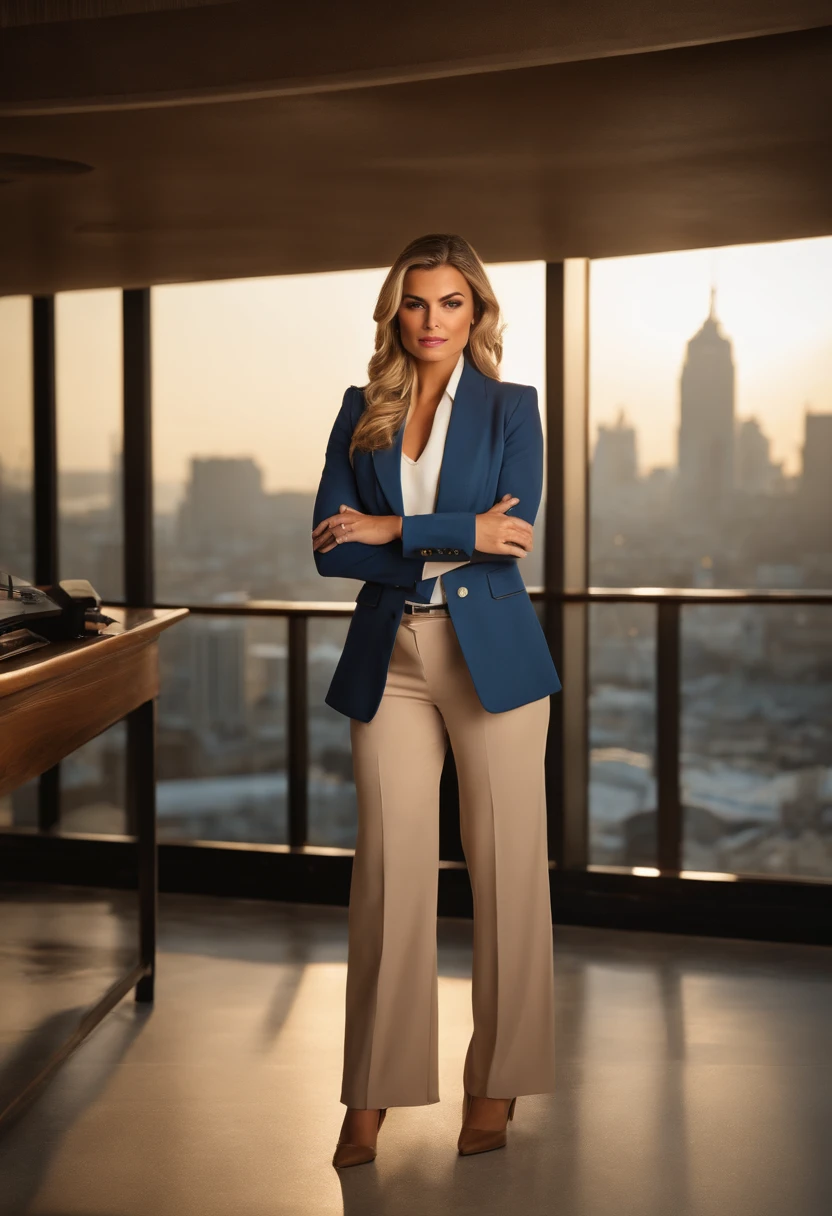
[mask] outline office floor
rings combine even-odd
[[[470,1029],[470,922],[440,920],[440,1104],[388,1112],[376,1162],[337,1174],[329,1164],[343,1113],[339,1102],[346,945],[345,910],[163,895],[157,999],[152,1010],[125,999],[77,1050],[24,1114],[0,1136],[0,1210],[4,1216],[402,1216],[508,1216],[826,1216],[832,1209],[832,953],[816,948],[556,927],[558,1092],[519,1098],[507,1149],[469,1158],[457,1156],[462,1061]],[[107,985],[131,953],[133,900],[117,892],[0,886],[0,1092],[9,1093]]]

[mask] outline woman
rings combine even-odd
[[[320,575],[362,580],[343,651],[326,697],[326,703],[349,717],[359,819],[351,888],[342,1103],[348,1106],[333,1163],[337,1168],[372,1160],[387,1107],[438,1102],[436,931],[439,783],[448,741],[453,749],[459,783],[461,835],[474,898],[473,1031],[464,1066],[464,1120],[457,1148],[467,1154],[504,1146],[517,1095],[553,1090],[553,965],[543,764],[551,695],[561,686],[517,563],[532,549],[534,521],[542,492],[543,440],[535,388],[498,380],[502,348],[499,307],[483,266],[473,248],[459,236],[429,235],[411,242],[397,258],[382,286],[374,316],[378,328],[367,386],[348,388],[330,436],[313,518],[313,550]]]

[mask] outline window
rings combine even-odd
[[[285,619],[195,614],[160,637],[161,691],[158,704],[157,809],[160,839],[191,839],[277,843],[287,842],[287,730],[286,707],[287,635]]]
[[[55,297],[55,333],[56,403],[58,444],[59,578],[86,578],[106,602],[123,600],[122,413],[122,293],[116,290],[61,293]],[[60,827],[69,832],[123,833],[126,829],[125,788],[125,723],[118,723],[68,756],[60,765]]]
[[[347,385],[364,383],[374,340],[373,307],[386,270],[157,287],[152,292],[156,592],[159,602],[206,604],[261,599],[353,601],[359,584],[352,580],[321,579],[315,567],[310,538],[312,514],[329,434]],[[198,617],[163,640],[166,658],[159,722],[165,773],[159,795],[161,832],[216,839],[283,841],[286,837],[285,705],[286,623],[275,621],[255,657],[254,619]],[[349,622],[324,618],[310,623],[308,663],[310,720],[309,842],[318,845],[353,847],[356,818],[348,719],[325,706],[324,698]],[[545,265],[490,266],[489,273],[506,321],[502,379],[537,385],[543,421]],[[247,673],[259,663],[269,670],[275,699],[258,717]],[[534,550],[520,566],[529,585],[542,584],[544,499],[537,517]],[[237,737],[224,735],[223,712],[239,713]],[[277,731],[271,751],[262,745],[268,731]]]
[[[308,630],[309,746],[310,758],[308,796],[308,844],[354,849],[357,829],[357,810],[350,737],[350,719],[327,705],[324,700],[329,684],[343,648],[349,620],[324,618],[310,621]]]
[[[33,456],[32,303],[29,297],[0,297],[0,424],[0,568],[24,580],[34,581],[33,490]],[[0,826],[34,826],[37,821],[37,781],[26,784],[0,800]]]
[[[655,666],[656,612],[654,605],[639,603],[596,603],[589,606],[589,734],[590,744],[589,773],[590,863],[598,865],[656,866],[656,699]]]
[[[105,601],[123,600],[122,418],[122,296],[119,290],[61,293],[55,299],[56,360],[56,394],[59,477],[59,578],[87,578]]]
[[[153,288],[152,299],[154,434],[154,495],[157,597],[163,602],[210,603],[232,591],[244,599],[353,599],[354,592],[344,582],[319,578],[310,549],[311,516],[329,433],[347,384],[363,382],[373,337],[372,307],[380,282],[378,271],[345,274],[310,275]]]
[[[32,301],[27,297],[0,298],[0,364],[3,370],[0,379],[0,568],[28,581],[34,578],[33,521],[33,454]]]
[[[682,609],[682,797],[684,812],[684,865],[685,869],[832,878],[832,607],[796,605],[710,605]]]
[[[832,303],[832,238],[596,261],[591,266],[590,434],[591,438],[590,581],[594,586],[803,591],[832,588],[832,349],[827,336]],[[683,810],[683,867],[694,870],[829,877],[832,872],[832,738],[826,726],[832,715],[830,607],[705,603],[682,608],[682,717],[680,775]],[[591,859],[650,865],[638,855],[651,831],[648,809],[655,795],[649,751],[625,742],[647,726],[642,704],[647,673],[634,662],[650,650],[642,628],[637,627],[627,653],[630,674],[615,681],[603,676],[629,630],[606,604],[591,608]],[[615,747],[606,766],[598,764],[609,735]],[[630,713],[614,714],[629,699]],[[631,836],[639,824],[635,854]]]
[[[590,368],[591,490],[590,582],[596,586],[828,588],[832,585],[832,477],[832,350],[827,327],[832,308],[832,238],[595,261],[591,267],[591,364]]]
[[[506,326],[503,339],[504,347],[500,376],[503,381],[533,385],[537,390],[545,446],[546,439],[545,346],[545,262],[489,264],[486,269],[499,303]],[[518,561],[527,587],[543,586],[543,559],[545,544],[545,520],[546,488],[544,471],[543,491],[534,527],[533,552]],[[522,499],[523,487],[517,487],[513,492]]]
[[[309,536],[313,508],[329,434],[347,385],[364,383],[375,332],[372,310],[386,270],[368,271],[156,287],[152,293],[154,436],[154,490],[157,596],[162,602],[207,603],[233,590],[245,598],[353,600],[355,591],[348,581],[320,579],[314,564]],[[502,379],[536,383],[544,410],[544,264],[494,266],[488,269],[507,322]],[[541,581],[543,538],[537,535],[534,552],[522,565],[527,581]]]

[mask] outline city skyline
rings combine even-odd
[[[680,402],[680,382],[687,345],[708,316],[712,288],[721,329],[731,341],[736,372],[736,416],[738,424],[754,416],[772,443],[772,461],[783,464],[785,475],[799,474],[805,412],[832,413],[832,238],[820,238],[768,245],[749,245],[593,261],[591,265],[590,320],[590,429],[593,448],[599,425],[611,425],[622,409],[640,436],[639,473],[675,465]]]
[[[804,412],[832,412],[832,352],[827,323],[832,310],[832,237],[812,240],[601,260],[591,262],[590,426],[593,448],[600,424],[610,425],[622,408],[639,435],[639,469],[675,466],[679,405],[679,379],[686,343],[707,317],[709,288],[716,284],[718,316],[732,343],[737,370],[736,421],[755,417],[771,442],[772,458],[789,476],[799,472]],[[385,269],[321,275],[166,286],[153,290],[154,414],[155,473],[158,483],[186,484],[190,456],[256,456],[268,492],[314,489],[319,477],[326,440],[346,384],[363,382],[373,339],[372,310]],[[59,445],[62,470],[108,469],[114,447],[120,447],[120,292],[63,293],[56,298]],[[536,384],[544,407],[544,263],[487,266],[507,323],[502,378]],[[1,299],[0,304],[0,356],[5,370],[0,428],[0,461],[11,473],[31,462],[27,403],[32,393],[27,300]],[[325,359],[314,346],[323,325],[327,338]],[[309,351],[316,353],[315,376],[310,376]]]

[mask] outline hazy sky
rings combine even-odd
[[[327,437],[347,384],[364,382],[373,339],[372,310],[386,270],[378,270],[162,287],[152,291],[155,475],[162,481],[183,481],[191,455],[253,455],[262,466],[267,489],[314,489],[318,484]],[[675,462],[679,375],[686,343],[707,315],[710,281],[717,285],[717,313],[733,343],[737,374],[737,416],[756,415],[773,441],[773,456],[798,469],[804,402],[817,411],[832,411],[832,240],[819,240],[594,261],[591,272],[591,418],[593,435],[598,422],[612,421],[622,406],[638,429],[641,467]],[[63,293],[56,302],[60,466],[69,469],[105,468],[120,439],[121,363],[120,292]],[[543,404],[544,348],[544,264],[489,265],[488,271],[507,322],[503,379],[536,384]],[[31,379],[28,299],[0,299],[0,458],[7,467],[26,467],[31,458],[29,403]]]
[[[698,330],[707,315],[711,282],[717,287],[716,312],[726,336],[732,341],[736,375],[736,408],[739,419],[755,415],[771,439],[773,460],[785,460],[787,472],[799,471],[805,403],[816,412],[832,412],[832,238],[594,261],[591,265],[591,423],[612,421],[621,405],[639,432],[639,455],[642,468],[676,462],[680,374],[687,340]]]
[[[160,479],[182,478],[186,453],[255,455],[263,466],[268,489],[317,489],[328,436],[347,385],[364,383],[375,331],[372,313],[386,270],[369,271],[159,288],[153,294],[153,344],[155,428],[155,465]],[[542,263],[489,268],[507,319],[516,318],[505,337],[504,379],[543,383],[543,312],[544,268]]]

